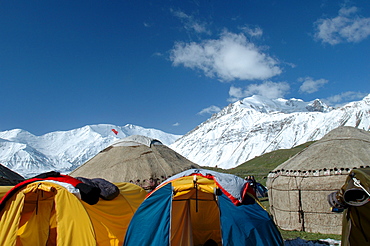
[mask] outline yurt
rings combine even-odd
[[[165,181],[147,196],[136,212],[131,221],[125,237],[124,246],[146,245],[159,246],[217,245],[222,246],[244,245],[265,246],[276,246],[285,245],[279,231],[268,213],[261,205],[255,197],[255,192],[249,182],[237,176],[203,169],[190,169],[173,176]]]
[[[370,165],[370,132],[352,127],[338,127],[327,134],[322,138],[277,167],[268,175],[267,184],[271,212],[277,225],[284,230],[293,230],[327,234],[340,234],[342,227],[342,215],[337,213],[332,212],[327,200],[328,194],[336,191],[346,179],[349,172],[354,169]]]
[[[139,135],[133,135],[122,139],[118,140],[91,159],[73,171],[69,175],[74,177],[101,178],[105,179],[111,182],[130,182],[142,187],[147,190],[152,190],[160,183],[169,177],[188,169],[200,167],[168,147],[164,145],[158,140]]]
[[[9,186],[14,185],[18,183],[23,181],[24,179],[22,176],[6,167],[0,164],[0,186]]]

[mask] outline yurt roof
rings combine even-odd
[[[159,140],[144,136],[140,135],[132,135],[125,138],[121,139],[118,140],[113,143],[112,146],[133,146],[146,145],[147,147],[151,147],[151,145],[162,145],[162,144]]]
[[[24,179],[22,176],[6,167],[0,164],[0,185],[14,185],[24,180]]]
[[[341,126],[331,131],[322,138],[297,154],[274,169],[271,173],[282,172],[303,172],[334,171],[349,170],[355,168],[365,167],[370,165],[370,132],[353,127]]]
[[[75,177],[79,176],[89,178],[102,178],[112,182],[127,182],[139,180],[158,179],[164,179],[188,169],[193,168],[198,168],[199,166],[187,159],[168,147],[164,145],[158,140],[142,136],[134,135],[117,141],[99,153],[94,157],[70,173],[71,176]]]

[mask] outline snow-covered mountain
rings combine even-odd
[[[52,170],[58,170],[62,172],[69,172],[85,162],[117,139],[126,137],[132,135],[142,135],[158,139],[165,145],[169,145],[181,136],[170,134],[154,129],[149,129],[129,124],[122,126],[118,126],[106,124],[100,124],[98,125],[89,125],[68,131],[61,131],[53,132],[40,136],[36,136],[24,130],[16,129],[0,132],[0,163],[14,171],[26,177],[30,177],[40,173]],[[116,130],[119,134],[115,134],[112,129]]]
[[[249,97],[229,105],[206,121],[176,141],[170,147],[197,164],[204,166],[215,166],[227,169],[232,168],[262,154],[279,149],[288,149],[306,142],[320,139],[331,130],[339,126],[351,126],[366,130],[370,130],[370,94],[362,100],[349,103],[343,107],[335,108],[329,107],[319,100],[307,102],[297,99],[276,99],[272,100],[258,96]]]
[[[370,94],[362,100],[349,103],[343,107],[335,108],[329,107],[319,100],[305,102],[299,99],[277,99],[273,100],[257,96],[247,98],[229,105],[193,130],[183,136],[170,134],[154,129],[148,129],[130,124],[123,126],[107,125],[109,124],[90,125],[68,131],[51,132],[41,136],[36,136],[24,130],[18,129],[0,132],[0,163],[26,177],[30,177],[40,173],[52,170],[57,170],[67,173],[85,162],[114,141],[132,135],[144,135],[159,140],[190,160],[202,166],[217,166],[223,168],[232,168],[259,155],[279,149],[287,149],[306,142],[320,139],[331,130],[339,126],[352,126],[367,130],[370,130]],[[118,134],[113,133],[112,129],[118,130]]]

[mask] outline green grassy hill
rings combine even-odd
[[[249,175],[253,175],[258,182],[264,185],[266,184],[266,178],[269,172],[299,152],[311,145],[315,141],[312,141],[295,147],[291,149],[282,149],[270,152],[257,157],[246,162],[234,168],[230,169],[225,169],[206,167],[204,168],[213,170],[224,173],[229,173],[243,178]]]

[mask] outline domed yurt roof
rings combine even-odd
[[[291,158],[274,169],[273,172],[280,171],[302,171],[300,172],[309,171],[324,171],[328,170],[331,171],[340,170],[348,171],[353,168],[365,167],[370,165],[370,132],[353,127],[343,126],[331,131],[322,138],[302,151]]]
[[[150,147],[153,145],[163,145],[160,141],[155,139],[140,135],[132,135],[125,138],[121,139],[118,140],[113,143],[112,146],[137,146],[144,145],[148,147]]]
[[[158,140],[143,136],[133,135],[122,139],[118,140],[91,159],[70,173],[71,176],[75,177],[79,176],[89,178],[102,178],[112,182],[131,182],[143,187],[148,186],[154,186],[149,184],[154,182],[157,184],[162,181],[173,175],[192,168],[198,168],[199,166],[187,159],[168,147],[164,145]]]

